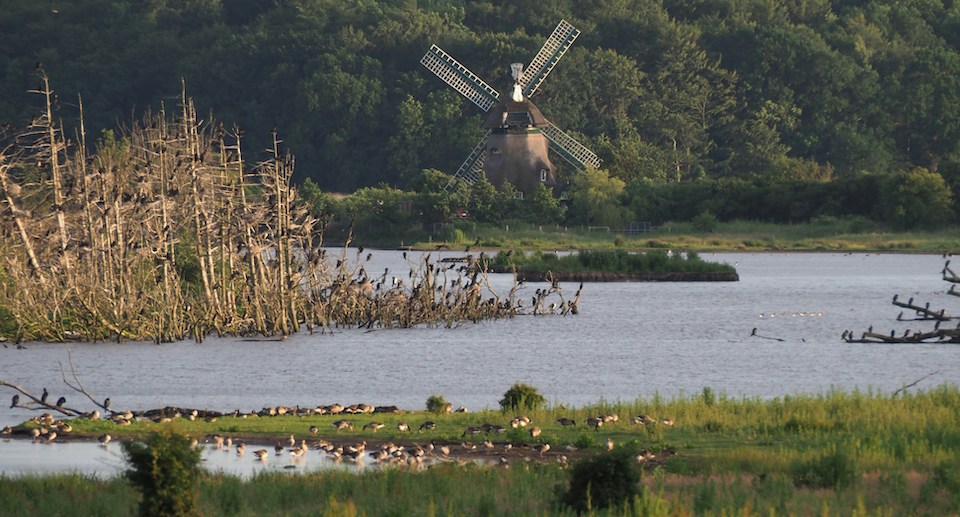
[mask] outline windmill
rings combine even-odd
[[[540,183],[550,186],[556,186],[556,170],[548,155],[548,149],[559,155],[577,169],[583,172],[588,166],[599,167],[601,161],[594,153],[546,119],[530,99],[581,32],[563,19],[525,70],[521,62],[510,65],[514,82],[511,93],[502,101],[498,92],[437,46],[433,44],[420,63],[488,114],[483,126],[487,131],[454,175],[473,185],[485,173],[488,180],[498,187],[505,182],[513,183],[519,191],[527,195],[532,194]]]

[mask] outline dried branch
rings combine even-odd
[[[904,392],[905,390],[917,385],[922,381],[936,374],[940,373],[940,371],[935,371],[923,376],[911,383],[907,384],[896,390],[892,393],[892,396],[897,396],[900,392]]]

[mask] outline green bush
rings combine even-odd
[[[504,411],[511,410],[537,410],[545,404],[545,398],[540,394],[536,388],[522,383],[516,383],[505,393],[499,404]]]
[[[580,512],[620,505],[639,494],[639,484],[641,477],[641,470],[635,458],[637,451],[636,446],[631,444],[611,451],[602,453],[578,462],[574,465],[567,490],[561,497],[562,503]]]
[[[718,218],[708,211],[704,211],[694,217],[691,221],[693,227],[697,230],[703,232],[712,233],[717,228],[718,222]]]
[[[793,466],[793,478],[796,486],[807,486],[817,488],[831,488],[839,490],[851,486],[857,479],[858,475],[854,459],[842,448],[834,447],[831,451],[817,458],[797,463]]]
[[[198,479],[201,469],[201,453],[199,449],[192,447],[190,439],[171,430],[165,430],[150,435],[145,441],[132,441],[123,443],[123,451],[130,468],[124,474],[135,488],[141,492],[142,497],[139,508],[139,514],[145,516],[178,516],[199,514],[196,507]]]
[[[448,403],[442,395],[431,395],[426,402],[426,407],[427,411],[437,414],[446,412],[447,408],[451,407],[451,404]]]

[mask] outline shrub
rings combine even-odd
[[[200,450],[192,447],[189,439],[171,430],[165,430],[150,435],[146,441],[133,441],[123,443],[124,456],[130,467],[125,473],[126,477],[142,495],[139,510],[140,515],[148,516],[179,516],[196,514],[197,484],[200,472],[201,456]]]
[[[850,486],[857,480],[857,471],[854,459],[842,448],[835,447],[829,452],[818,458],[798,463],[793,466],[793,478],[796,486],[808,486],[818,488],[831,488],[839,490]]]
[[[609,452],[605,452],[578,462],[573,467],[567,491],[561,497],[562,502],[580,512],[619,505],[639,494],[639,484],[641,477],[641,470],[635,458],[637,450],[633,444]]]
[[[691,220],[692,226],[697,230],[703,232],[712,233],[716,228],[718,224],[718,218],[708,211],[702,212]]]
[[[545,399],[538,391],[535,387],[520,383],[516,383],[504,394],[504,398],[499,403],[501,407],[504,411],[511,410],[537,410],[545,404]]]
[[[431,395],[426,402],[426,407],[427,411],[437,414],[447,412],[448,408],[452,407],[450,403],[448,403],[442,395]]]

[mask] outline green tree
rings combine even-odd
[[[943,177],[937,173],[921,168],[916,168],[906,173],[890,177],[889,199],[886,201],[890,222],[907,229],[933,227],[953,220],[955,216],[952,208],[953,202],[953,194]]]
[[[553,194],[553,190],[540,183],[529,201],[529,209],[533,221],[539,224],[551,224],[560,222],[564,214],[564,208]]]
[[[621,205],[621,197],[625,188],[625,183],[620,179],[610,177],[606,171],[590,168],[585,172],[574,176],[571,180],[568,192],[571,202],[569,210],[569,217],[574,224],[601,226],[608,226],[616,228],[622,227],[631,217],[629,211]]]

